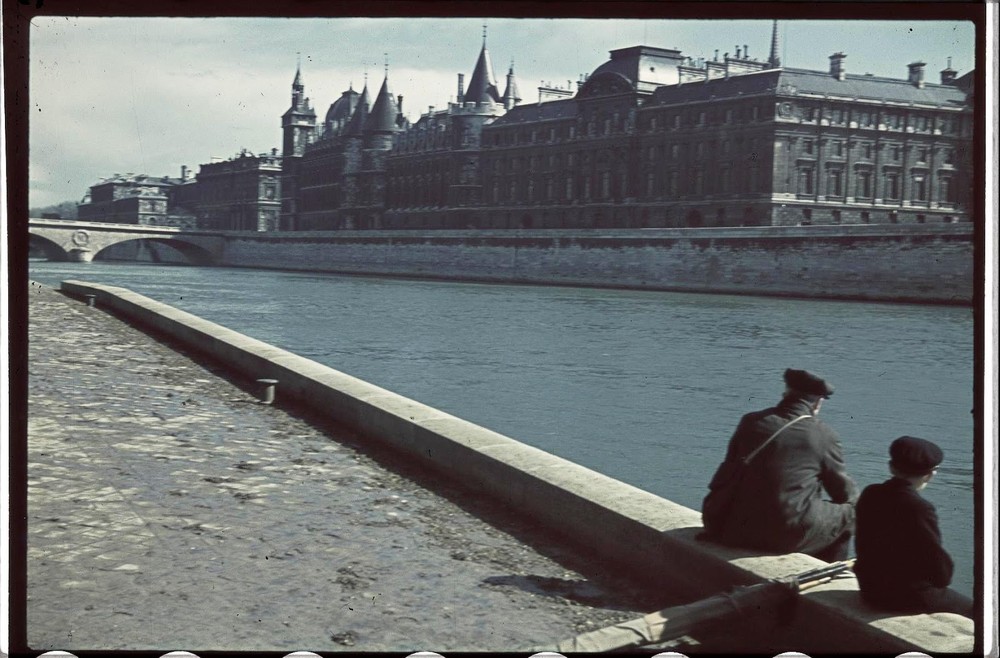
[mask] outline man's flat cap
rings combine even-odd
[[[908,436],[902,436],[893,441],[889,449],[892,465],[904,474],[916,476],[925,475],[933,471],[943,460],[943,451],[934,443],[924,439]]]
[[[784,376],[784,381],[789,388],[803,393],[821,396],[828,399],[834,392],[833,387],[821,378],[804,370],[786,369]]]

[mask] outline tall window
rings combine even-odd
[[[857,171],[857,185],[856,196],[863,198],[871,198],[872,194],[871,180],[872,172],[865,170]]]
[[[890,173],[886,175],[885,184],[886,185],[885,194],[886,199],[897,200],[900,198],[899,193],[899,175],[896,173]]]
[[[843,196],[842,181],[843,175],[841,170],[831,170],[829,173],[829,186],[828,193],[833,196]]]
[[[954,187],[951,177],[942,177],[940,180],[940,191],[939,189],[940,200],[947,203],[955,203],[954,192]]]
[[[799,171],[799,194],[814,194],[813,169],[806,168]]]
[[[917,175],[913,177],[913,200],[918,201],[927,201],[927,191],[926,178],[922,175]]]

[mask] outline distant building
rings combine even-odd
[[[281,227],[285,230],[326,230],[344,228],[379,228],[385,207],[386,168],[385,155],[392,147],[394,135],[403,130],[406,124],[401,111],[402,97],[394,97],[389,91],[387,74],[374,101],[370,105],[367,83],[361,93],[348,89],[330,107],[322,125],[315,126],[315,114],[303,99],[304,87],[298,70],[293,84],[292,105],[283,117],[284,148],[283,197]]]
[[[944,70],[939,84],[924,81],[924,63],[911,63],[905,80],[846,74],[843,54],[831,55],[831,69],[823,72],[779,67],[775,48],[766,62],[748,58],[745,47],[714,61],[693,61],[677,52],[638,46],[617,51],[583,83],[574,98],[516,107],[484,129],[482,165],[485,198],[476,224],[483,227],[668,227],[969,221],[972,109],[966,90],[955,85],[954,71]]]
[[[485,40],[466,89],[463,75],[459,73],[456,100],[440,111],[432,108],[417,121],[397,135],[391,151],[385,159],[387,186],[383,226],[412,228],[421,227],[475,227],[480,220],[476,209],[483,205],[482,159],[484,150],[482,136],[486,127],[521,101],[512,64],[507,75],[505,88],[502,93],[495,80]]]
[[[198,228],[220,230],[269,231],[278,230],[281,196],[282,158],[275,149],[269,154],[253,154],[245,150],[230,159],[201,165],[197,177],[197,184],[191,195],[194,199],[189,202],[196,213]]]
[[[94,185],[78,208],[78,218],[87,221],[168,226],[191,229],[240,230],[258,231],[277,230],[280,205],[281,158],[274,149],[270,154],[255,155],[245,150],[230,159],[201,165],[196,178],[189,177],[187,166],[181,168],[181,178],[140,176],[132,175],[118,176]]]
[[[98,183],[80,208],[80,218],[131,223],[168,223],[195,216],[200,228],[285,231],[399,228],[634,228],[890,223],[942,223],[971,221],[972,191],[973,76],[945,67],[936,83],[926,79],[924,62],[909,63],[905,77],[888,78],[848,73],[846,54],[833,53],[826,71],[788,68],[780,62],[776,20],[767,59],[752,58],[746,45],[708,59],[694,59],[674,50],[641,45],[611,51],[609,60],[564,87],[542,83],[537,102],[522,102],[511,63],[502,92],[495,79],[485,39],[466,88],[464,74],[458,74],[456,99],[439,109],[432,107],[411,125],[402,115],[402,97],[389,93],[388,71],[373,102],[366,83],[360,94],[350,87],[329,107],[321,124],[306,95],[300,68],[295,71],[289,108],[282,117],[282,152],[256,156],[245,152],[227,161],[202,165],[196,180],[125,176]]]
[[[539,86],[538,103],[521,104],[511,67],[503,95],[494,80],[485,41],[467,90],[459,74],[457,101],[427,113],[395,133],[392,151],[366,169],[371,176],[385,175],[385,208],[366,207],[367,222],[350,222],[334,214],[312,228],[571,228],[727,226],[947,222],[969,221],[971,204],[972,75],[959,76],[948,65],[937,82],[926,81],[923,62],[909,64],[905,78],[887,78],[847,73],[846,54],[833,53],[827,72],[788,68],[779,62],[776,23],[767,59],[752,58],[746,45],[708,60],[688,58],[678,51],[639,45],[612,51],[610,59],[571,87]],[[311,179],[329,187],[350,186],[351,174],[332,168],[316,168]]]
[[[168,194],[170,189],[181,181],[176,178],[129,174],[116,176],[102,181],[91,187],[84,199],[78,206],[78,220],[145,225],[164,225],[168,223]]]

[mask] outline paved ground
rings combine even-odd
[[[643,600],[593,562],[560,548],[555,542],[482,501],[453,502],[456,493],[443,486],[432,493],[412,479],[353,447],[355,438],[345,432],[318,428],[277,408],[260,405],[243,389],[107,314],[32,283],[30,299],[28,641],[34,649],[339,650],[512,650],[544,644],[648,611],[664,601]]]

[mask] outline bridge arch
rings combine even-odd
[[[59,243],[39,234],[33,232],[29,232],[29,255],[35,253],[42,253],[48,260],[53,261],[61,262],[70,260],[69,254]]]
[[[110,249],[117,246],[141,241],[158,245],[164,245],[184,256],[189,264],[196,265],[213,265],[215,260],[211,252],[202,247],[175,237],[168,238],[150,237],[146,236],[120,240],[111,244],[106,245],[94,253],[93,259],[102,261],[101,256]]]
[[[67,220],[44,220],[32,218],[29,222],[29,245],[36,253],[41,252],[51,260],[81,262],[90,262],[111,246],[142,240],[150,244],[163,245],[178,253],[190,264],[203,265],[214,265],[221,256],[225,238],[221,235],[203,231],[189,232],[170,227],[125,225]]]

